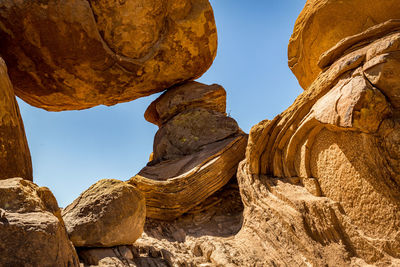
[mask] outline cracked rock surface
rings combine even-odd
[[[8,65],[10,77],[15,89],[16,95],[31,105],[51,111],[73,110],[89,108],[98,105],[111,105],[132,100],[161,91],[178,83],[200,77],[210,66],[216,54],[217,46],[217,35],[212,8],[207,0],[183,0],[171,1],[163,0],[89,1],[85,0],[13,1],[0,2],[0,52]]]

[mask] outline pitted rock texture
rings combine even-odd
[[[44,187],[39,187],[31,182],[20,178],[12,178],[5,180],[0,180],[0,250],[1,254],[0,261],[0,266],[58,266],[72,267],[79,266],[78,257],[72,244],[68,238],[57,202],[49,189]]]
[[[366,0],[353,0],[349,1],[331,0],[307,0],[306,4],[296,21],[293,33],[289,43],[288,52],[289,66],[297,78],[301,86],[306,90],[316,78],[321,71],[318,62],[321,55],[344,38],[358,34],[373,26],[384,22],[390,19],[400,19],[399,0],[372,1]]]
[[[271,209],[283,216],[275,230],[262,230],[268,225],[252,228],[263,244],[270,244],[265,234],[274,234],[286,228],[285,224],[290,222],[293,226],[293,232],[286,231],[282,243],[291,240],[287,250],[297,250],[297,256],[280,254],[281,261],[287,264],[305,265],[307,261],[314,265],[356,265],[363,262],[380,266],[397,266],[400,262],[400,177],[400,155],[399,151],[400,121],[398,105],[400,79],[397,56],[400,50],[400,32],[396,21],[389,21],[366,30],[362,34],[349,37],[341,41],[331,50],[324,53],[324,57],[331,57],[324,62],[332,62],[307,90],[299,96],[291,107],[271,121],[264,121],[253,127],[250,133],[245,161],[239,167],[238,178],[245,207],[245,218],[244,229],[251,227],[258,218],[264,218]],[[392,31],[387,30],[391,23]]]
[[[133,244],[142,233],[146,215],[145,199],[142,193],[132,186],[124,182],[111,179],[105,179],[99,181],[84,192],[72,203],[63,210],[62,214],[70,239],[76,247],[110,247],[120,245],[128,245]]]
[[[227,116],[225,112],[226,106],[226,92],[220,85],[209,85],[191,82],[168,90],[151,104],[144,115],[146,119],[160,126],[155,136],[151,161],[135,176],[130,179],[129,183],[134,185],[146,195],[147,217],[164,220],[172,220],[199,204],[222,187],[235,175],[238,163],[243,159],[248,136],[242,132],[235,120]]]
[[[209,68],[216,54],[217,46],[217,35],[212,8],[207,0],[150,1],[138,0],[117,1],[53,0],[43,2],[22,0],[24,1],[1,1],[0,6],[0,37],[2,41],[0,47],[1,54],[9,65],[9,73],[17,96],[34,106],[53,111],[84,109],[99,105],[111,105],[132,100],[161,91],[178,83],[198,78]]]
[[[9,79],[6,65],[0,56],[0,180],[15,177],[22,177],[25,179],[32,181],[32,166],[30,153],[25,134],[24,126],[21,117],[18,105],[14,95],[13,87]]]

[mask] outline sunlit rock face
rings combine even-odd
[[[169,89],[149,106],[145,114],[147,120],[160,126],[154,140],[152,161],[128,182],[146,194],[147,217],[165,220],[174,219],[201,203],[211,195],[222,187],[235,175],[239,161],[243,160],[247,137],[240,129],[236,121],[226,115],[226,92],[220,85],[207,85],[194,82],[188,83]]]
[[[400,119],[399,115],[400,83],[400,20],[389,20],[383,23],[373,26],[360,33],[344,38],[330,49],[322,53],[318,63],[324,70],[287,110],[271,121],[264,121],[253,127],[250,133],[245,162],[241,162],[238,177],[245,206],[245,224],[243,230],[253,229],[264,245],[279,249],[281,245],[290,241],[289,249],[297,250],[296,254],[286,253],[279,256],[284,263],[311,263],[316,265],[327,264],[368,264],[398,265],[400,256]],[[256,221],[261,223],[272,209],[279,217],[275,216],[263,226],[261,231],[254,227]],[[261,237],[275,235],[281,231],[285,232],[277,242]],[[387,8],[383,2],[379,2],[384,10]],[[268,229],[269,224],[279,225]]]
[[[57,202],[50,190],[44,187],[40,187],[29,181],[19,178],[12,178],[0,181],[0,249],[1,253],[0,262],[0,266],[68,266],[75,267],[80,266],[77,254],[72,244],[68,238]]]
[[[19,110],[18,104],[15,98],[13,87],[9,79],[6,65],[0,56],[0,180],[15,177],[22,177],[28,180],[32,180],[32,166],[30,153],[26,139],[24,127]]]
[[[321,71],[318,63],[320,55],[332,47],[342,39],[362,32],[373,26],[384,22],[390,19],[400,19],[399,0],[372,1],[366,0],[352,0],[348,1],[332,0],[308,0],[304,8],[297,19],[289,44],[288,51],[289,66],[303,88],[306,90],[317,77]]]
[[[0,53],[8,64],[10,77],[15,89],[16,95],[33,106],[53,111],[84,109],[99,105],[111,105],[132,100],[164,90],[172,85],[199,77],[209,68],[216,54],[217,46],[217,35],[212,8],[207,0],[151,1],[138,0],[116,1],[55,0],[43,1],[27,1],[1,1],[0,6]]]
[[[63,210],[62,214],[69,237],[76,247],[111,247],[119,245],[132,245],[142,233],[146,215],[145,200],[143,194],[127,183],[118,180],[110,179],[104,179],[97,182],[84,192],[72,203]]]

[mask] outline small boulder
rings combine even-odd
[[[0,180],[0,266],[79,266],[79,261],[75,250],[67,235],[58,205],[56,200],[48,188],[40,187],[29,181],[19,178]]]
[[[120,245],[129,245],[134,243],[138,237],[142,234],[146,215],[146,209],[144,196],[134,187],[124,182],[112,179],[105,179],[99,181],[84,192],[71,204],[64,209],[62,215],[65,222],[68,233],[72,242],[78,247],[110,247]]]

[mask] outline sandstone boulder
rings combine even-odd
[[[292,36],[290,40],[288,50],[289,66],[297,78],[301,86],[306,90],[316,78],[321,71],[318,62],[321,55],[344,38],[358,34],[373,26],[384,22],[390,19],[400,19],[399,0],[372,1],[366,0],[353,0],[349,1],[329,0],[308,0],[304,8],[297,19]]]
[[[133,244],[138,237],[142,234],[146,215],[146,211],[145,200],[142,194],[132,186],[124,182],[110,179],[105,179],[98,182],[84,192],[72,203],[63,210],[62,214],[70,239],[76,247],[110,247],[118,245],[126,245]]]
[[[32,180],[32,166],[30,153],[25,134],[24,126],[20,114],[18,104],[15,98],[13,88],[7,73],[7,68],[3,60],[0,57],[0,149],[0,179],[6,179],[12,177],[22,177],[28,180]]]
[[[71,110],[88,108],[98,105],[111,105],[132,100],[161,91],[175,84],[199,77],[209,68],[216,54],[217,44],[217,35],[212,8],[207,0],[184,0],[174,1],[160,0],[94,1],[75,0],[71,1],[55,0],[40,2],[39,1],[1,1],[0,8],[1,39],[0,50],[4,58],[9,65],[10,76],[15,88],[16,94],[31,105],[52,111]]]
[[[0,266],[79,266],[79,261],[73,245],[68,238],[57,202],[49,189],[43,187],[39,187],[31,182],[18,178],[11,178],[13,179],[0,180],[0,250],[1,254],[0,261]]]
[[[189,82],[169,89],[153,102],[151,104],[147,109],[144,116],[146,120],[159,126],[166,123],[169,119],[185,110],[189,107],[194,108],[202,108],[219,112],[225,114],[226,106],[226,93],[223,87],[217,84],[207,85],[196,82]]]
[[[129,183],[134,185],[146,195],[147,217],[165,220],[171,220],[183,214],[203,201],[226,184],[235,174],[239,161],[243,159],[247,140],[246,134],[241,131],[234,119],[226,116],[226,92],[221,86],[215,85],[208,86],[203,84],[191,82],[168,90],[151,104],[145,114],[146,119],[160,126],[154,140],[152,161],[135,176],[130,179]]]

